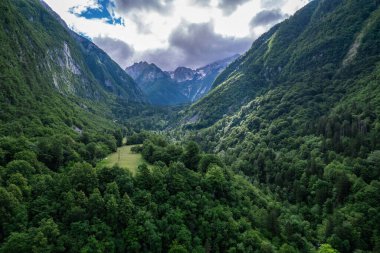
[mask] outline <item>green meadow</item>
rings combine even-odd
[[[131,148],[136,145],[126,145],[128,146],[124,146],[117,149],[117,152],[111,154],[101,161],[98,165],[99,167],[104,166],[111,167],[117,165],[122,168],[128,169],[129,170],[134,174],[136,173],[138,166],[142,164],[147,162],[143,159],[141,154],[131,152]]]

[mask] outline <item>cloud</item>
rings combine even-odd
[[[198,5],[206,6],[210,5],[211,0],[192,0],[191,3],[194,4],[200,4]]]
[[[78,1],[78,3],[70,8],[69,10],[70,12],[75,14],[79,14],[88,10],[89,9],[101,9],[102,7],[98,2],[97,0],[80,0],[82,1]]]
[[[233,13],[239,6],[247,2],[249,2],[249,0],[220,0],[218,6],[222,10],[225,15],[229,15]]]
[[[121,66],[123,67],[128,65],[132,56],[134,55],[134,49],[124,42],[120,40],[107,37],[97,37],[93,39],[94,43],[101,48],[114,60]]]
[[[164,0],[160,1],[156,0],[113,0],[113,2],[118,12],[123,13],[128,13],[132,11],[138,10],[143,11],[154,11],[162,13],[167,13],[171,8],[171,4],[174,0]]]
[[[172,48],[168,47],[170,48],[162,49],[149,50],[145,51],[136,53],[136,54],[133,61],[132,61],[127,65],[131,65],[135,62],[146,61],[150,63],[153,63],[159,67],[164,70],[173,70],[179,66],[186,66],[183,60],[185,56],[182,51],[181,51],[176,48]]]
[[[288,17],[288,15],[282,13],[280,9],[274,9],[272,10],[264,10],[258,13],[254,16],[250,22],[250,27],[253,28],[257,27],[258,26],[263,26],[272,25]]]
[[[239,6],[251,1],[252,0],[218,0],[217,7],[218,8],[222,11],[224,15],[231,15]],[[192,0],[192,3],[196,4],[203,7],[206,6],[210,6],[211,4],[211,0]]]
[[[262,8],[266,9],[267,8],[279,8],[283,6],[287,3],[287,0],[261,0],[261,4]]]
[[[212,62],[218,60],[228,57],[237,53],[242,53],[251,47],[252,38],[237,38],[225,36],[215,33],[213,23],[205,23],[197,24],[182,22],[172,33],[169,38],[169,47],[165,49],[147,51],[139,56],[148,61],[156,63],[157,65],[166,70],[171,70],[179,66],[184,66],[193,68],[202,66]]]
[[[45,0],[66,22],[69,27],[91,39],[123,67],[144,60],[155,63],[167,71],[179,66],[198,67],[234,54],[246,51],[254,40],[269,29],[271,25],[280,20],[279,13],[291,15],[310,0],[170,0]],[[281,12],[277,13],[262,10],[275,10],[280,8]]]

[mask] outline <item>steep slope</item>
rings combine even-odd
[[[211,94],[183,113],[188,129],[199,128],[188,132],[177,129],[179,139],[187,133],[197,142],[169,143],[164,137],[142,132],[128,138],[144,145],[135,147],[153,167],[140,166],[135,176],[121,167],[96,168],[92,166],[123,142],[123,131],[116,125],[112,112],[118,111],[127,118],[133,110],[142,110],[132,101],[141,102],[121,86],[103,85],[119,70],[99,65],[100,77],[93,73],[86,59],[87,46],[79,45],[69,32],[34,0],[1,0],[0,5],[0,187],[0,253],[20,252],[236,252],[323,253],[327,252],[354,253],[380,252],[379,228],[380,220],[380,47],[380,10],[378,0],[322,0],[313,2],[295,16],[272,30],[255,43],[251,51],[231,65],[218,79]],[[190,78],[191,71],[181,68],[176,77],[182,81]],[[214,154],[202,153],[197,143]],[[157,115],[152,112],[145,116],[153,121]],[[97,59],[102,60],[96,49],[91,51]],[[29,18],[28,13],[40,14]]]
[[[7,124],[2,124],[2,129],[9,129],[5,131],[17,131],[11,127],[13,121],[22,121],[26,132],[26,126],[32,122],[43,127],[47,125],[43,119],[51,117],[48,123],[56,127],[66,125],[69,129],[76,125],[82,128],[85,120],[88,124],[97,120],[111,126],[105,118],[113,118],[112,110],[116,105],[117,100],[128,101],[136,107],[144,101],[144,97],[132,79],[106,55],[92,43],[68,30],[62,23],[41,5],[39,1],[29,0],[7,1],[1,1],[0,36],[1,46],[0,51],[1,119]]]
[[[5,0],[0,2],[0,139],[0,161],[5,162],[11,161],[15,153],[26,147],[33,152],[51,169],[55,170],[67,163],[83,159],[93,164],[110,152],[115,150],[117,145],[121,145],[122,134],[120,120],[127,122],[132,118],[148,110],[144,104],[145,98],[133,80],[102,51],[86,40],[69,30],[57,16],[36,0],[21,0],[13,1]],[[18,146],[10,150],[13,145]]]
[[[81,50],[81,55],[89,69],[90,72],[105,91],[113,94],[122,99],[126,99],[130,101],[140,102],[145,100],[140,89],[138,89],[132,78],[127,75],[108,55],[89,40],[77,34],[68,28],[64,21],[44,2],[40,1],[41,5],[50,13],[76,42],[77,46]],[[27,8],[27,10],[31,10]]]
[[[217,77],[229,64],[237,59],[241,55],[233,55],[233,56],[217,61],[195,70],[187,69],[187,71],[182,68],[177,68],[174,72],[170,73],[180,86],[182,92],[191,102],[195,102],[207,94],[211,89],[213,83]]]
[[[128,76],[118,75],[119,69],[108,57],[87,41],[77,38],[40,5],[38,1],[28,0],[1,0],[0,5],[0,218],[0,252],[179,252],[234,252],[237,244],[241,252],[248,252],[258,249],[270,250],[281,243],[272,246],[265,224],[256,224],[257,217],[274,217],[271,210],[278,205],[271,196],[267,196],[242,177],[234,174],[222,165],[213,167],[207,174],[184,167],[183,161],[211,157],[199,152],[191,153],[176,144],[167,146],[166,141],[157,136],[151,138],[157,146],[156,158],[166,150],[175,155],[169,168],[162,162],[150,169],[141,165],[135,178],[128,170],[119,168],[94,168],[98,161],[122,144],[123,132],[115,122],[112,112],[144,108],[131,102],[139,103],[138,90],[130,91],[127,87]],[[156,115],[146,115],[152,122]],[[258,210],[257,215],[253,216],[250,210]],[[121,115],[129,119],[130,112]],[[217,183],[221,177],[223,184]]]
[[[84,55],[85,60],[91,72],[95,78],[102,86],[104,90],[115,95],[119,98],[124,99],[131,102],[145,102],[146,100],[142,92],[138,87],[131,77],[127,75],[123,69],[108,56],[105,52],[100,49],[94,44],[87,39],[77,35],[76,39],[81,45],[81,49]]]
[[[181,104],[186,103],[187,99],[181,92],[176,82],[172,80],[169,74],[163,71],[154,64],[149,64],[146,62],[139,62],[141,63],[136,63],[126,69],[126,73],[132,76],[141,89],[148,98],[151,103],[157,105],[170,105]]]
[[[162,70],[154,64],[150,64],[146,62],[140,62],[132,65],[125,70],[135,81],[143,92],[148,98],[150,103],[157,105],[173,105],[184,104],[188,102],[187,98],[182,92],[176,81],[172,79],[171,74]]]
[[[210,94],[183,112],[183,127],[190,130],[188,136],[210,152],[216,152],[236,171],[243,173],[254,182],[276,194],[285,206],[289,206],[293,212],[280,236],[286,236],[290,245],[297,245],[301,252],[308,252],[299,248],[305,240],[317,245],[328,243],[341,252],[377,252],[380,248],[377,229],[380,219],[380,203],[378,197],[380,186],[379,154],[380,146],[380,40],[380,2],[367,0],[329,1],[313,1],[288,20],[276,26],[257,40],[245,55],[233,63],[218,77]]]
[[[126,69],[126,72],[133,77],[136,82],[153,104],[164,105],[172,105],[190,103],[195,101],[206,95],[211,88],[212,84],[218,75],[234,60],[240,56],[235,54],[234,56],[215,62],[201,68],[195,70],[183,67],[178,67],[176,70],[168,72],[162,70],[155,65],[144,62],[136,63]]]
[[[366,26],[370,15],[377,7],[377,3],[369,1],[362,5],[356,1],[337,1],[313,1],[289,19],[274,27],[267,33],[255,41],[251,49],[242,57],[228,67],[217,79],[214,84],[214,88],[208,96],[192,106],[188,113],[188,119],[197,117],[197,127],[208,126],[220,119],[225,115],[231,115],[238,111],[240,107],[246,104],[259,95],[266,92],[275,87],[286,85],[294,88],[298,82],[313,82],[319,80],[324,83],[330,83],[337,79],[345,78],[343,73],[349,73],[350,69],[358,67],[359,70],[373,68],[376,57],[365,56],[371,61],[365,61],[358,54],[351,60],[351,64],[344,64],[345,60],[351,49],[361,51],[356,40]],[[352,13],[354,8],[361,9],[356,13]],[[369,40],[370,34],[367,30],[367,37]]]

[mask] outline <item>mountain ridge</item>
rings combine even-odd
[[[275,194],[284,205],[291,205],[292,217],[285,219],[288,224],[280,236],[288,236],[287,243],[294,245],[309,235],[309,242],[316,244],[327,243],[331,245],[331,252],[351,253],[359,251],[368,252],[379,252],[378,233],[373,229],[379,222],[379,216],[373,214],[369,209],[380,211],[379,201],[374,201],[375,192],[379,191],[380,163],[373,161],[380,155],[380,85],[380,2],[368,0],[329,1],[317,0],[311,2],[287,20],[277,25],[254,42],[252,48],[220,74],[209,94],[189,107],[182,110],[178,122],[173,131],[197,143],[207,152],[218,154],[234,171],[241,173],[261,187]],[[308,252],[305,246],[300,252]]]
[[[120,115],[114,114],[119,103],[127,104],[130,111],[140,108],[146,103],[146,98],[131,78],[113,61],[101,50],[88,40],[72,32],[56,14],[51,11],[43,2],[35,0],[23,0],[13,1],[3,0],[0,6],[2,12],[0,38],[2,45],[0,52],[0,64],[2,73],[0,80],[2,91],[0,95],[0,102],[2,109],[1,117],[10,119],[8,123],[1,128],[11,130],[11,121],[18,121],[17,117],[10,118],[10,114],[19,114],[25,125],[29,117],[37,126],[43,123],[36,118],[55,118],[56,127],[67,127],[67,131],[71,131],[76,126],[83,128],[87,123],[90,129],[94,127],[92,117],[108,128],[113,125],[112,120]],[[74,111],[79,116],[73,120]],[[58,118],[64,119],[58,125]],[[106,119],[112,119],[108,123]]]
[[[275,26],[253,43],[253,47],[218,76],[209,95],[193,104],[189,110],[188,119],[193,118],[196,114],[199,121],[199,127],[209,126],[226,115],[231,115],[242,106],[260,94],[280,84],[300,81],[321,72],[330,75],[332,65],[337,71],[333,75],[341,73],[341,65],[356,37],[355,32],[359,32],[360,26],[368,13],[359,18],[352,26],[352,30],[345,30],[341,28],[348,25],[343,22],[349,22],[348,18],[343,18],[350,15],[349,11],[352,5],[358,5],[354,0],[343,6],[341,1],[335,1],[328,4],[324,1],[313,1],[299,11],[291,18]],[[340,10],[341,24],[333,24],[327,34],[321,34],[319,26],[326,26],[333,17],[331,11]],[[373,4],[367,4],[366,8],[373,8]],[[334,32],[338,34],[332,39],[331,37]],[[234,94],[234,99],[226,94]],[[337,57],[332,57],[334,50]],[[315,69],[322,70],[316,73]],[[206,112],[203,108],[208,108]]]
[[[42,0],[40,0],[41,5],[62,25],[75,41],[77,41],[80,49],[84,56],[87,65],[91,66],[89,69],[95,78],[107,92],[110,92],[119,97],[138,102],[144,102],[144,96],[134,83],[133,79],[127,75],[125,73],[105,52],[92,42],[86,38],[78,34],[70,29],[65,22],[61,19],[59,15],[52,10],[49,5]],[[131,97],[126,93],[131,92]]]
[[[136,83],[102,51],[87,40],[72,34],[36,0],[1,0],[0,8],[0,253],[19,252],[161,252],[296,253],[363,253],[380,252],[380,72],[380,2],[371,0],[314,0],[286,21],[277,25],[253,43],[251,49],[220,73],[206,96],[189,106],[147,106]],[[162,82],[149,87],[169,104],[176,95],[173,89],[181,86],[186,90],[193,80],[201,79],[210,70],[216,69],[218,64],[197,70],[181,68],[165,74],[155,65],[142,62],[140,68],[147,67],[144,78],[149,81],[158,79]],[[142,161],[129,168],[120,161],[131,156]],[[177,101],[196,95],[197,89]],[[105,167],[104,159],[115,165]]]
[[[212,84],[217,76],[232,62],[241,55],[236,54],[232,56],[221,60],[219,60],[194,70],[186,67],[178,67],[172,71],[164,71],[154,64],[143,61],[134,64],[126,68],[126,72],[137,82],[140,88],[144,91],[146,95],[151,97],[151,102],[155,104],[159,104],[163,105],[167,104],[171,105],[178,104],[191,103],[203,97],[211,88]]]

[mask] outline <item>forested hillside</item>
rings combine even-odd
[[[128,101],[136,107],[144,101],[141,91],[129,76],[103,52],[90,42],[70,31],[53,16],[37,1],[7,1],[1,1],[1,28],[0,32],[1,50],[0,56],[1,76],[1,91],[0,95],[2,130],[19,134],[30,128],[36,132],[50,125],[54,127],[65,125],[70,128],[74,127],[83,128],[84,121],[89,122],[102,122],[104,117],[113,118],[111,111],[118,100]],[[95,117],[95,120],[84,120],[85,117]],[[27,136],[39,135],[39,133],[31,133]],[[33,128],[29,127],[34,124]]]
[[[47,150],[57,148],[66,157],[67,163],[71,158],[72,149],[67,143],[74,145],[82,136],[93,135],[106,132],[105,136],[87,138],[86,144],[99,141],[102,145],[96,147],[102,155],[115,148],[115,140],[107,138],[113,134],[115,130],[122,127],[115,124],[116,119],[121,118],[125,121],[140,112],[146,107],[143,103],[145,99],[135,83],[125,72],[102,51],[86,39],[81,37],[68,29],[62,21],[38,1],[11,1],[5,0],[0,3],[1,16],[0,21],[0,39],[1,43],[0,52],[0,83],[1,87],[0,96],[0,132],[4,143],[22,143],[21,146],[31,141],[38,146],[39,138],[45,141]],[[5,162],[13,158],[4,151]],[[63,160],[63,158],[54,157],[49,159]],[[117,109],[122,103],[123,110]],[[74,151],[79,151],[79,145]],[[59,167],[60,163],[53,166]],[[75,153],[74,158],[79,155]]]
[[[285,205],[290,205],[294,212],[287,222],[287,228],[283,233],[292,233],[293,246],[306,239],[315,243],[327,242],[340,252],[353,252],[358,249],[373,252],[379,251],[379,234],[376,228],[380,222],[379,210],[380,146],[380,105],[379,94],[380,66],[380,16],[379,1],[313,1],[289,19],[275,27],[255,42],[249,51],[220,75],[211,94],[184,111],[183,129],[189,129],[188,136],[209,152],[216,153],[236,172],[242,172],[262,187],[270,189]]]
[[[299,253],[349,253],[380,252],[380,2],[372,0],[314,0],[290,18],[274,27],[253,43],[252,48],[219,75],[210,94],[188,107],[155,108],[145,103],[147,99],[129,76],[101,50],[89,41],[74,33],[44,4],[37,0],[1,0],[0,8],[0,252],[135,252],[206,253],[210,252]],[[135,175],[125,168],[102,166],[104,157],[126,144],[128,149],[141,155],[148,164],[139,166]]]
[[[335,0],[333,1],[313,1],[289,19],[274,27],[267,33],[254,42],[253,46],[245,55],[229,66],[227,70],[222,73],[214,83],[214,88],[210,95],[190,107],[186,113],[191,128],[200,128],[209,126],[226,115],[232,115],[238,112],[240,108],[260,96],[278,88],[293,89],[303,96],[305,87],[316,90],[311,95],[325,95],[330,97],[316,104],[327,107],[312,111],[321,115],[341,98],[325,88],[335,82],[336,92],[345,92],[350,87],[358,87],[354,81],[363,76],[368,75],[373,71],[379,59],[379,47],[377,46],[379,17],[378,2],[369,0],[361,1],[350,0],[346,1]],[[309,115],[313,117],[319,115]]]

